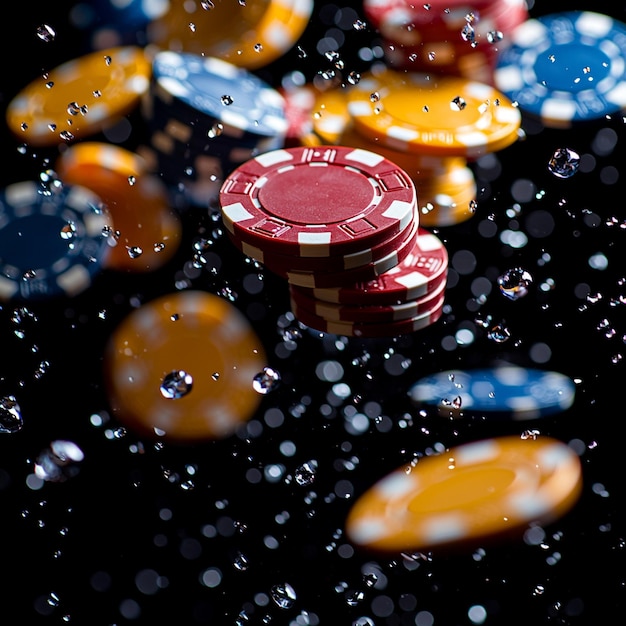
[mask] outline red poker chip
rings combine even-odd
[[[399,264],[373,279],[329,288],[307,288],[291,285],[289,289],[301,292],[313,298],[333,303],[360,305],[391,305],[415,300],[437,289],[440,280],[446,280],[448,264],[448,255],[447,250],[439,238],[424,228],[419,227],[417,237],[412,250]]]
[[[290,296],[292,300],[299,309],[304,309],[328,321],[355,323],[372,323],[391,322],[415,318],[432,309],[433,304],[437,302],[445,290],[446,283],[443,276],[438,281],[438,285],[435,290],[417,299],[400,304],[388,305],[375,305],[367,306],[330,303],[310,297],[294,289],[290,289]]]
[[[287,280],[289,284],[310,288],[335,287],[352,284],[361,280],[371,280],[398,265],[412,252],[419,228],[417,220],[414,220],[410,235],[397,247],[388,254],[377,260],[362,266],[347,270],[311,271],[284,271],[279,267],[267,267],[272,271]]]
[[[491,75],[500,51],[508,45],[509,36],[515,28],[530,17],[525,0],[509,0],[487,3],[443,3],[439,8],[430,3],[430,10],[425,10],[424,5],[398,0],[385,12],[379,11],[377,25],[383,39],[386,62],[396,69],[405,69],[415,71],[434,71],[446,73],[454,73],[487,83],[493,82]],[[468,25],[472,28],[473,43],[463,37],[464,30]],[[475,18],[469,22],[466,18],[471,13]],[[501,32],[501,38],[496,35]]]
[[[364,13],[372,25],[379,30],[383,36],[392,38],[400,43],[415,43],[426,33],[432,38],[452,32],[459,32],[467,22],[467,16],[474,15],[473,25],[475,29],[481,21],[487,26],[496,19],[521,10],[527,11],[526,0],[475,0],[471,2],[464,0],[437,0],[426,3],[417,3],[406,0],[387,0],[383,3],[378,0],[364,0],[363,5]]]
[[[392,337],[412,333],[430,326],[441,318],[445,301],[445,294],[442,294],[427,311],[409,319],[386,322],[361,323],[357,322],[329,321],[302,307],[291,299],[291,309],[297,320],[312,329],[329,334],[363,338]]]
[[[343,146],[321,146],[317,147],[295,147],[270,151],[249,160],[234,170],[224,181],[219,196],[224,226],[237,239],[266,252],[306,257],[324,257],[361,251],[384,242],[400,232],[413,220],[417,201],[415,186],[408,174],[393,163],[375,152]]]
[[[350,271],[379,262],[390,254],[404,245],[410,245],[410,239],[415,238],[416,232],[415,227],[420,215],[416,209],[414,219],[400,232],[384,243],[349,254],[343,255],[333,255],[326,257],[301,257],[293,255],[277,254],[261,250],[242,241],[231,235],[230,238],[236,247],[246,255],[262,263],[269,269],[279,274],[284,274],[291,271],[306,272],[329,272]]]

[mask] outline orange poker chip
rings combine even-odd
[[[581,490],[581,463],[576,453],[564,443],[549,437],[525,439],[515,436],[505,436],[464,444],[439,455],[424,457],[413,467],[401,467],[376,483],[355,502],[346,519],[346,534],[353,543],[364,548],[385,552],[430,550],[437,547],[456,547],[520,531],[532,523],[549,523],[566,513],[576,502]]]
[[[181,442],[191,442],[223,438],[231,434],[254,414],[262,397],[253,387],[253,380],[266,366],[265,352],[261,341],[243,314],[233,305],[219,296],[199,291],[186,291],[160,297],[143,305],[128,315],[119,325],[110,338],[105,352],[104,369],[107,392],[113,415],[140,434]]]
[[[51,146],[66,143],[95,134],[114,124],[138,106],[143,95],[147,92],[152,72],[151,62],[147,53],[139,46],[119,46],[91,53],[66,62],[53,69],[43,77],[34,80],[26,86],[9,102],[6,113],[7,124],[15,136],[33,146]]]
[[[171,208],[166,187],[156,176],[148,173],[148,166],[138,154],[114,145],[97,142],[77,143],[66,149],[57,160],[55,165],[57,173],[63,182],[83,185],[96,193],[107,207],[113,219],[116,231],[115,244],[108,255],[107,266],[112,269],[131,272],[147,272],[156,270],[170,260],[179,247],[182,234],[182,223],[176,212]]]

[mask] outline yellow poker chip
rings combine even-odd
[[[171,3],[168,12],[159,19],[152,22],[147,29],[147,35],[150,42],[160,48],[180,52],[191,52],[210,57],[216,57],[246,69],[257,69],[276,60],[290,49],[304,32],[313,12],[313,0],[262,0],[245,3],[231,3],[224,0],[214,2],[210,10],[205,9],[199,0]]]
[[[451,548],[497,538],[511,537],[533,523],[547,524],[562,516],[576,503],[582,488],[581,465],[578,455],[563,442],[549,437],[523,439],[516,436],[504,436],[461,445],[438,455],[424,457],[413,467],[401,467],[380,480],[356,500],[346,519],[347,536],[355,545],[376,551],[389,552],[430,550],[439,547]]]
[[[293,47],[305,30],[312,15],[314,4],[313,0],[272,0],[266,13],[256,26],[245,33],[241,38],[235,49],[225,53],[225,58],[232,63],[248,69],[258,69],[278,59]]]
[[[189,442],[222,438],[231,434],[254,414],[262,397],[253,387],[254,378],[266,367],[265,352],[261,341],[243,314],[233,305],[219,296],[199,291],[184,291],[162,296],[143,305],[129,314],[119,325],[110,338],[105,351],[104,370],[109,402],[114,415],[138,433],[179,442]]]
[[[313,107],[313,131],[320,139],[324,144],[342,144],[342,136],[351,125],[351,117],[348,110],[347,93],[347,87],[336,87],[323,91],[317,95]]]
[[[509,99],[490,85],[452,76],[442,76],[385,69],[379,72],[364,74],[358,84],[351,87],[347,95],[349,113],[358,131],[387,146],[398,150],[440,156],[463,156],[471,160],[502,149],[516,142],[521,124],[521,113]]]
[[[107,267],[120,271],[139,272],[154,271],[169,261],[180,246],[182,234],[182,223],[178,215],[170,205],[169,195],[166,187],[159,178],[148,171],[148,166],[139,155],[122,147],[101,142],[81,142],[66,148],[57,159],[55,166],[59,178],[66,183],[78,184],[90,189],[99,196],[111,215],[115,226],[115,233],[111,240],[115,242],[107,258]]]
[[[160,49],[181,52],[191,52],[212,57],[220,57],[234,46],[249,29],[254,27],[262,18],[272,0],[258,0],[248,3],[234,3],[227,0],[214,0],[210,3],[202,0],[173,0],[168,3],[168,9],[164,14],[147,25],[146,34],[149,42]]]
[[[138,46],[120,46],[91,53],[62,64],[27,85],[9,103],[6,113],[8,126],[16,137],[34,146],[48,146],[70,142],[75,139],[81,139],[101,131],[116,122],[135,108],[148,89],[151,75],[151,63],[145,51]]]
[[[416,183],[419,200],[419,209],[420,223],[428,228],[450,226],[458,224],[472,218],[476,211],[475,202],[477,194],[477,187],[473,172],[465,164],[451,163],[446,171],[420,183]]]

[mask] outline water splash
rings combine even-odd
[[[8,395],[0,398],[0,433],[14,433],[20,431],[23,426],[23,419],[21,409],[16,399],[13,395]]]

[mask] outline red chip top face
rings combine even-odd
[[[415,187],[409,176],[395,164],[374,152],[342,146],[323,147],[297,147],[267,152],[248,161],[232,172],[220,189],[220,202],[224,224],[234,237],[257,248],[271,252],[311,257],[322,257],[353,252],[382,243],[403,230],[414,217],[417,200]]]

